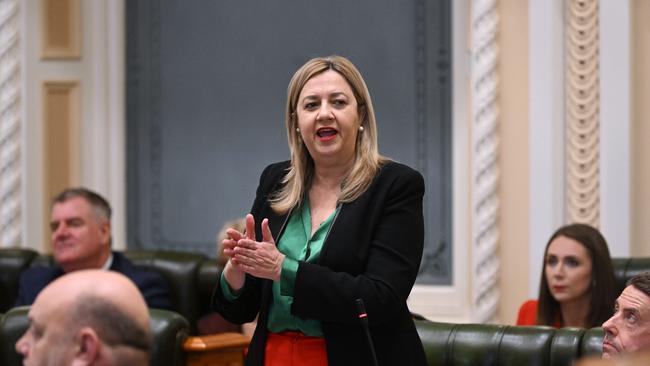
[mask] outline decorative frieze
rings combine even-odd
[[[472,5],[472,68],[471,72],[472,104],[472,267],[472,297],[475,321],[488,322],[495,319],[499,298],[498,281],[499,267],[498,248],[499,234],[498,227],[499,205],[498,190],[499,174],[498,163],[499,139],[497,130],[499,114],[497,99],[499,86],[497,71],[499,51],[497,41],[499,19],[496,0],[473,0]]]
[[[566,117],[566,182],[565,195],[567,222],[582,222],[598,227],[600,219],[599,172],[599,152],[600,148],[599,133],[599,19],[598,0],[567,0],[566,5],[566,23],[565,27],[566,57],[565,69]]]
[[[21,122],[20,105],[21,99],[19,34],[19,0],[2,0],[0,4],[0,247],[20,245],[21,239],[21,227],[22,221],[21,208]]]

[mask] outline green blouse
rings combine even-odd
[[[311,220],[309,202],[305,201],[301,208],[293,212],[290,217],[284,233],[276,247],[286,256],[282,265],[280,281],[274,281],[272,286],[273,300],[270,309],[268,323],[268,330],[275,333],[286,331],[299,331],[308,336],[323,336],[321,325],[318,320],[300,318],[292,315],[290,310],[292,301],[299,261],[315,263],[319,260],[321,250],[335,216],[338,208],[319,226],[315,233],[311,236]],[[231,301],[237,298],[222,275],[220,280],[226,299]]]

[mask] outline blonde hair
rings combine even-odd
[[[366,191],[381,166],[389,160],[379,154],[377,143],[377,131],[374,111],[368,89],[360,73],[350,61],[342,56],[333,55],[326,57],[313,58],[296,71],[289,84],[285,114],[286,127],[291,157],[290,167],[282,182],[282,187],[270,197],[271,207],[276,213],[283,214],[288,212],[302,201],[310,184],[314,169],[314,162],[296,130],[297,126],[296,109],[300,93],[309,79],[328,70],[332,70],[343,76],[350,86],[358,105],[358,112],[363,132],[358,134],[355,151],[356,155],[354,164],[351,170],[342,182],[340,195],[338,201],[342,203],[353,201]]]

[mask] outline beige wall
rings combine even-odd
[[[514,324],[519,306],[528,296],[528,204],[529,200],[528,143],[528,1],[514,0],[501,0],[499,4],[500,22],[499,36],[500,60],[499,70],[500,84],[500,135],[501,139],[500,152],[500,166],[501,172],[500,191],[501,213],[499,226],[501,235],[500,246],[501,273],[499,283],[501,298],[497,315],[501,323]]]
[[[647,19],[650,12],[650,0],[637,0],[632,2],[632,60],[633,64],[632,69],[633,120],[631,129],[632,141],[632,170],[631,185],[632,198],[631,229],[632,227],[630,253],[635,256],[650,256],[650,104],[650,48],[650,24]]]

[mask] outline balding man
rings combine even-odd
[[[115,272],[95,270],[79,270],[61,277],[50,284],[39,294],[29,311],[30,328],[16,343],[16,350],[24,356],[23,364],[27,366],[64,365],[93,365],[97,366],[128,365],[147,365],[152,340],[147,306],[138,288],[125,276]]]
[[[149,307],[171,310],[172,306],[169,287],[165,279],[157,272],[145,270],[134,265],[121,253],[112,251],[111,226],[111,208],[108,202],[98,194],[85,188],[68,188],[54,198],[51,209],[50,225],[51,229],[51,241],[55,266],[35,266],[22,272],[19,282],[19,291],[15,306],[31,305],[38,294],[44,287],[63,274],[85,269],[102,269],[114,271],[124,274],[135,283],[143,295]]]
[[[615,310],[613,316],[603,324],[605,335],[603,342],[603,358],[609,358],[624,353],[640,351],[650,351],[650,271],[642,274],[635,276],[629,280],[627,286],[615,302]]]

